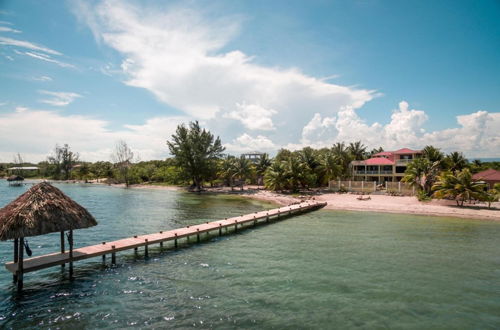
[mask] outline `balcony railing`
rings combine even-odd
[[[413,159],[398,159],[400,160],[396,160],[396,165],[402,166],[406,166],[409,163],[413,161]]]
[[[358,170],[353,172],[355,173],[353,174],[357,175],[362,174],[362,175],[367,174],[377,174],[375,175],[382,174],[391,174],[393,173],[392,170],[388,171],[386,170],[385,172],[384,170],[378,171],[362,170]]]

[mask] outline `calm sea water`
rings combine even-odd
[[[5,328],[150,328],[178,327],[183,328],[388,328],[443,329],[500,328],[500,223],[472,220],[322,210],[222,237],[212,237],[203,244],[185,245],[176,251],[153,249],[148,260],[130,251],[118,254],[117,266],[103,265],[100,258],[75,263],[75,281],[70,283],[58,267],[25,275],[25,291],[17,295],[9,272],[0,269],[0,327]],[[140,234],[169,229],[273,207],[269,204],[234,197],[206,196],[167,191],[121,189],[102,186],[63,185],[59,188],[91,211],[100,224],[95,228],[75,231],[76,247]],[[55,234],[28,239],[34,255],[57,251],[59,235]],[[8,188],[5,181],[0,181],[0,207],[6,204],[27,188]],[[12,260],[12,242],[0,242],[1,263]]]

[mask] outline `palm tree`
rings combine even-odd
[[[236,172],[235,165],[235,163],[236,159],[232,156],[228,156],[221,161],[221,162],[219,175],[223,178],[226,183],[230,186],[232,191],[234,188],[234,181],[233,179]]]
[[[284,189],[286,182],[286,175],[285,168],[282,162],[275,160],[267,169],[264,176],[264,181],[266,188],[275,191],[280,191]]]
[[[438,161],[442,161],[444,157],[444,155],[440,150],[440,149],[435,147],[431,145],[426,145],[422,151],[423,157],[428,159],[429,161],[434,162]]]
[[[351,155],[344,143],[345,142],[339,142],[334,144],[331,150],[333,154],[339,162],[341,166],[341,174],[344,178],[345,177],[349,176],[349,165],[352,160],[353,160]]]
[[[318,169],[320,174],[321,184],[326,184],[334,178],[339,176],[342,170],[341,166],[336,158],[333,154],[328,152],[320,157]]]
[[[465,200],[480,199],[484,196],[484,184],[476,182],[472,180],[472,175],[468,169],[465,169],[455,174],[448,171],[441,174],[432,188],[434,192],[434,196],[437,198],[452,198],[456,200],[457,205],[463,206]]]
[[[263,179],[265,173],[267,169],[271,164],[272,163],[267,153],[264,153],[261,157],[259,161],[256,165],[256,172],[258,176],[257,182],[259,186],[260,184],[260,182],[264,180]]]
[[[461,152],[453,152],[446,156],[445,160],[446,166],[447,164],[448,169],[455,173],[462,170],[468,165],[468,161]]]
[[[251,162],[249,160],[242,156],[242,157],[236,159],[234,163],[234,172],[233,177],[238,177],[241,183],[241,190],[243,190],[245,181],[251,174],[252,170]]]
[[[300,157],[292,156],[284,163],[285,165],[287,180],[290,189],[295,192],[298,191],[299,186],[306,187],[311,180],[310,171],[307,166]]]
[[[384,151],[383,147],[380,146],[379,148],[375,148],[370,151],[368,155],[370,157],[371,157],[376,154]]]
[[[360,142],[362,141],[356,141],[358,142],[350,143],[348,148],[347,149],[351,155],[355,160],[364,160],[366,155],[366,146],[365,146]]]
[[[434,183],[439,172],[439,161],[433,162],[430,161],[426,158],[417,158],[408,164],[404,177],[402,178],[402,182],[405,182],[418,189],[424,191],[428,195],[430,195],[432,187]]]

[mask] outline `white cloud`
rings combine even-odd
[[[84,116],[64,116],[54,111],[34,110],[19,106],[15,111],[5,114],[0,114],[0,162],[6,162],[11,160],[13,154],[20,152],[26,160],[34,162],[45,160],[55,145],[67,143],[75,151],[79,152],[83,161],[109,160],[116,141],[125,140],[133,150],[142,160],[161,159],[168,156],[168,149],[165,141],[170,138],[178,124],[188,120],[184,117],[161,117],[148,119],[143,125],[126,125],[120,130],[111,130],[107,121]]]
[[[54,80],[51,77],[47,76],[43,76],[45,75],[42,76],[32,77],[32,80],[37,81],[46,82]]]
[[[275,129],[271,117],[278,112],[272,109],[267,109],[258,105],[245,103],[241,104],[237,103],[236,105],[236,109],[227,113],[223,114],[223,117],[233,119],[239,120],[245,127],[251,130],[267,130],[267,131]]]
[[[50,56],[45,54],[34,52],[22,52],[15,50],[16,53],[20,55],[25,55],[34,58],[44,61],[57,64],[58,65],[62,67],[69,68],[75,68],[75,66],[71,64],[54,59]]]
[[[300,139],[300,131],[314,113],[331,116],[345,106],[358,108],[375,96],[373,91],[336,85],[307,75],[294,68],[283,69],[255,64],[252,57],[239,50],[225,50],[226,46],[236,35],[240,27],[238,18],[232,17],[207,19],[199,12],[180,7],[160,8],[139,8],[119,1],[105,1],[94,7],[90,7],[87,2],[80,2],[76,10],[78,17],[90,27],[97,40],[117,50],[123,57],[121,68],[128,79],[124,82],[128,85],[147,89],[161,101],[185,112],[188,116],[206,121],[214,127],[222,121],[226,122],[222,137],[227,140],[235,139],[243,129],[273,131],[273,140],[279,143]]]
[[[66,106],[73,102],[76,98],[82,97],[81,95],[76,93],[70,92],[55,92],[43,90],[40,90],[39,93],[44,95],[53,96],[51,97],[52,98],[39,100],[39,102],[45,103],[50,105],[62,107],[60,106]]]
[[[255,138],[245,133],[235,139],[230,143],[225,144],[226,150],[227,152],[235,154],[255,151],[266,152],[272,152],[276,150],[277,146],[268,138],[264,136],[259,135]]]
[[[13,46],[17,47],[24,48],[36,51],[40,51],[48,54],[57,55],[63,55],[60,53],[52,49],[42,46],[36,44],[31,42],[4,37],[0,37],[0,44],[5,45]]]
[[[9,27],[1,26],[0,27],[0,32],[4,32],[17,33],[21,33],[21,31],[19,30],[14,29]]]
[[[348,142],[360,140],[370,148],[382,146],[387,150],[398,149],[402,147],[421,148],[429,144],[442,148],[444,152],[461,151],[470,157],[490,157],[500,154],[500,113],[491,113],[483,111],[457,117],[459,128],[448,129],[426,133],[423,127],[429,116],[422,110],[409,109],[408,102],[401,101],[398,109],[393,111],[390,122],[385,125],[378,123],[370,125],[360,117],[352,107],[347,107],[338,113],[336,117],[323,117],[316,113],[310,122],[303,129],[301,143],[287,145],[294,150],[307,145],[318,147],[330,146],[334,143],[342,141]]]

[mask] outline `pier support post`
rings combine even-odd
[[[115,265],[116,263],[116,254],[114,250],[115,250],[115,245],[112,245],[112,251],[113,249],[112,256],[112,264]]]
[[[254,227],[257,225],[257,221],[255,215],[254,218],[254,222],[253,223]]]
[[[163,241],[161,241],[160,244],[160,248],[163,248]],[[160,231],[160,234],[164,233],[162,232],[164,231]]]
[[[106,255],[104,254],[102,255],[102,259],[103,265],[105,263],[106,259]]]
[[[148,239],[145,239],[145,244],[146,242],[145,247],[145,257],[147,258],[149,257],[148,248]]]
[[[237,231],[237,223],[238,223],[236,219],[235,221],[235,234]]]
[[[219,223],[219,236],[222,236],[222,225],[223,224]]]
[[[19,291],[22,290],[23,286],[23,264],[24,244],[24,239],[22,236],[19,240],[18,253],[18,259],[17,278],[17,288]]]
[[[135,254],[139,253],[138,252],[138,247],[135,247],[134,250]],[[137,238],[137,235],[134,235],[134,238]]]
[[[200,237],[199,228],[197,228],[197,243],[200,243]]]
[[[69,230],[68,240],[69,242],[69,275],[71,281],[73,278],[73,230]]]
[[[17,238],[15,239],[14,240],[14,255],[13,262],[16,263],[18,262],[19,242]],[[17,281],[17,276],[16,272],[13,276],[13,282],[16,283]]]
[[[61,254],[64,254],[65,252],[65,242],[64,231],[61,231],[60,234],[60,246]],[[61,268],[63,268],[65,267],[65,263],[63,263],[62,265],[61,263]]]
[[[177,233],[173,234],[175,235],[174,244],[174,246],[177,250],[178,246],[178,238],[177,240],[178,235]]]
[[[277,217],[279,220],[280,216],[280,211],[278,208],[278,212]]]
[[[269,223],[269,213],[266,213],[266,223]]]

